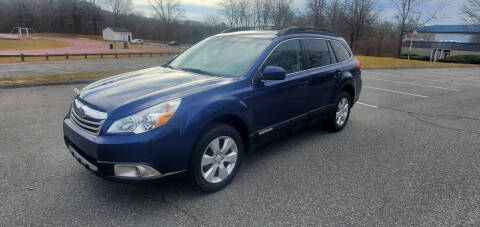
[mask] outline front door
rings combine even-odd
[[[299,38],[285,41],[276,47],[260,69],[261,73],[266,66],[276,66],[284,68],[287,72],[287,76],[285,80],[275,81],[266,81],[252,85],[252,95],[245,99],[252,112],[254,119],[255,131],[262,130],[271,131],[282,125],[282,123],[286,123],[296,119],[307,111],[308,105],[306,98],[307,90],[310,85],[310,80],[303,71],[305,68],[305,61],[301,44]]]

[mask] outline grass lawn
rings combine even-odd
[[[434,62],[414,60],[401,59],[397,58],[387,57],[383,57],[361,56],[355,56],[361,63],[363,68],[367,69],[376,68],[386,68],[409,67],[437,67],[460,66],[480,66],[480,65],[464,64],[450,63]]]
[[[31,40],[0,40],[0,50],[34,50],[41,49],[58,48],[70,46],[70,44],[68,43],[59,41],[42,39],[33,39]]]
[[[98,79],[119,74],[131,71],[133,70],[111,70],[109,71],[104,71],[88,72],[76,73],[58,74],[50,75],[28,76],[21,77],[5,78],[0,78],[0,85],[12,85],[25,84],[34,83],[51,82],[66,81],[75,80]]]

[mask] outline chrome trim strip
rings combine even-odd
[[[81,127],[85,129],[88,129],[96,132],[91,132],[97,134],[99,130],[100,129],[96,128],[86,125],[83,122],[82,124],[79,120],[78,121],[76,117],[72,117],[71,119],[77,124]]]
[[[75,115],[75,119],[76,118],[83,123],[84,123],[100,126],[102,121],[96,122],[90,121],[82,118],[77,114],[75,109],[73,107],[71,112]]]
[[[262,135],[267,133],[273,131],[273,128],[268,128],[264,130],[258,132],[259,135]]]

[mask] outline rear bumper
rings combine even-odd
[[[147,133],[140,135],[125,135],[97,136],[89,133],[80,128],[67,117],[63,123],[64,139],[68,149],[74,158],[81,164],[89,170],[101,177],[121,181],[147,181],[154,180],[178,173],[184,172],[187,169],[190,150],[189,140],[183,137],[171,135],[168,130],[158,131],[154,133]],[[115,172],[115,165],[141,165],[153,169],[159,173],[153,176],[143,177],[128,177],[118,176]]]

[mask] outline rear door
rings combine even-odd
[[[334,95],[335,81],[340,72],[335,65],[337,62],[334,54],[328,40],[317,38],[305,38],[302,40],[304,47],[307,60],[307,68],[306,72],[310,78],[311,85],[308,89],[307,99],[309,103],[310,111],[321,109],[329,105],[333,95]]]

